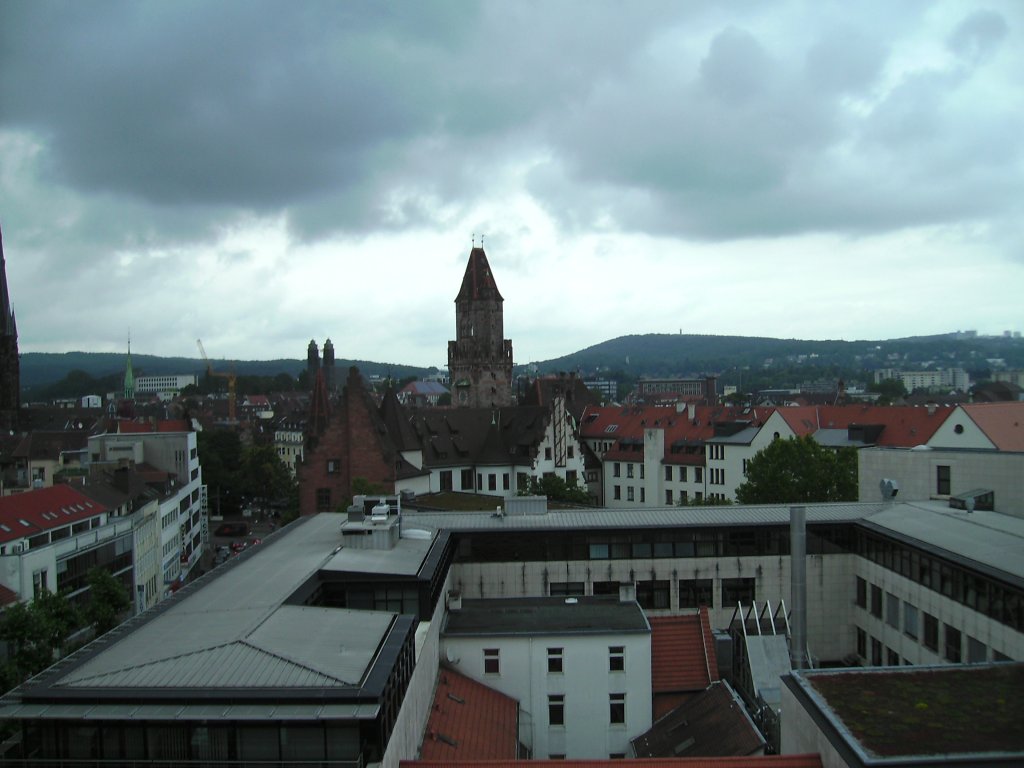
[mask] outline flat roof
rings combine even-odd
[[[633,529],[679,527],[710,527],[760,525],[789,525],[791,505],[733,505],[694,507],[678,507],[590,508],[570,510],[551,510],[543,514],[506,514],[497,517],[493,510],[477,512],[404,512],[403,527],[460,532],[514,530],[560,530]],[[884,504],[880,501],[819,504],[806,504],[806,519],[809,524],[832,524],[857,522],[883,509]],[[494,497],[496,504],[503,500],[498,497]]]
[[[863,520],[865,527],[929,548],[955,562],[963,563],[1001,578],[1005,578],[1020,586],[1024,586],[1024,519],[993,511],[967,511],[950,508],[944,501],[892,503]]]
[[[650,633],[650,627],[642,610],[636,601],[620,601],[618,597],[555,597],[472,599],[463,600],[461,610],[449,609],[448,622],[443,634],[450,636],[481,636],[603,633]]]
[[[961,759],[967,757],[1024,756],[1024,730],[1021,726],[1024,707],[1024,663],[997,663],[978,665],[954,665],[814,670],[796,670],[782,679],[800,702],[826,724],[825,732],[834,746],[852,751],[863,764],[886,764],[911,758],[938,758],[940,762],[954,756]]]

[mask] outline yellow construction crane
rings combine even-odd
[[[228,418],[230,422],[236,422],[236,385],[237,377],[235,373],[231,372],[222,372],[214,371],[212,364],[207,355],[201,339],[197,339],[197,344],[202,356],[203,361],[205,362],[208,375],[227,379],[228,387]]]

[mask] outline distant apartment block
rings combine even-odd
[[[143,376],[135,379],[135,394],[154,394],[172,397],[178,395],[182,389],[190,385],[197,386],[198,382],[197,376],[193,374],[185,375]]]
[[[642,379],[638,381],[636,391],[637,400],[642,403],[656,402],[660,400],[672,399],[681,400],[702,400],[709,404],[715,404],[717,400],[717,377],[710,376],[705,378],[693,379]]]
[[[587,388],[597,394],[605,401],[613,401],[617,399],[617,391],[618,382],[611,380],[587,380],[584,383]]]
[[[937,390],[966,392],[970,386],[970,380],[965,370],[961,368],[941,369],[926,371],[901,371],[889,368],[876,370],[874,374],[875,383],[893,379],[902,381],[904,386],[909,393],[917,390]]]

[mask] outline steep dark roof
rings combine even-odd
[[[746,713],[740,699],[725,681],[720,681],[655,722],[651,729],[631,741],[637,758],[678,757],[741,756],[754,754],[765,747],[765,742]]]
[[[578,424],[588,406],[600,407],[600,400],[595,393],[590,390],[581,379],[574,374],[561,374],[556,376],[540,377],[530,382],[521,400],[522,405],[548,406],[558,394],[564,396],[566,409],[573,417]]]
[[[380,415],[392,440],[399,451],[412,451],[420,449],[419,441],[410,420],[409,413],[399,401],[393,388],[389,387],[383,397],[380,409]]]
[[[548,422],[548,408],[536,406],[517,406],[504,408],[465,408],[414,412],[411,423],[423,448],[424,466],[447,466],[471,464],[490,464],[529,463],[536,454]]]
[[[17,332],[15,316],[10,303],[6,271],[5,259],[3,253],[2,232],[0,232],[0,335],[5,336],[17,336]]]
[[[504,301],[499,292],[484,251],[482,247],[474,247],[471,251],[461,287],[455,302],[483,300],[491,300]]]

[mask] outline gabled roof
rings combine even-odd
[[[13,605],[21,600],[18,594],[4,585],[0,584],[0,607],[5,607],[9,605]]]
[[[485,253],[483,247],[474,247],[471,251],[460,290],[456,298],[456,302],[484,300],[491,300],[504,301],[498,290]]]
[[[383,397],[380,408],[380,415],[392,440],[399,452],[420,450],[420,446],[408,412],[398,399],[394,390],[389,386]]]
[[[844,406],[802,407],[783,407],[778,409],[779,413],[797,436],[810,435],[821,429],[847,429],[856,425],[878,425],[883,427],[875,444],[888,447],[912,447],[927,443],[952,412],[950,408],[935,408],[900,406],[848,405]]]
[[[443,385],[438,382],[417,380],[410,382],[403,387],[400,392],[413,395],[428,396],[440,396],[448,393],[449,390]]]
[[[418,411],[412,414],[411,423],[422,446],[424,466],[454,466],[474,464],[495,465],[516,463],[528,464],[536,454],[547,427],[549,416],[549,408],[536,406],[518,406],[505,408],[462,408],[446,410]]]
[[[1024,452],[1024,402],[1006,402],[1004,403],[977,403],[960,406],[996,447],[999,451],[1011,451]]]
[[[57,461],[62,453],[82,451],[87,448],[88,440],[88,435],[85,431],[63,432],[43,432],[38,431],[27,433],[13,453],[13,457],[34,460],[46,460]]]
[[[765,747],[765,741],[749,717],[740,698],[725,681],[719,681],[654,723],[650,730],[631,741],[635,754],[642,758],[694,756],[745,756],[757,753]]]
[[[561,374],[556,376],[539,377],[530,382],[520,402],[524,405],[550,405],[556,396],[563,395],[565,402],[565,407],[578,423],[587,407],[600,407],[600,401],[596,394],[587,387],[582,379],[573,374]]]
[[[108,512],[108,508],[91,499],[69,485],[57,485],[49,488],[39,489],[0,498],[0,542],[7,542],[35,535],[44,531],[61,527]]]
[[[516,700],[446,667],[442,667],[439,672],[433,703],[420,751],[422,760],[515,760],[518,752],[518,704]]]
[[[651,648],[652,660],[652,692],[656,694],[699,691],[703,691],[710,683],[719,679],[715,651],[711,634],[707,608],[703,607],[698,614],[671,616],[649,616],[652,634]]]

